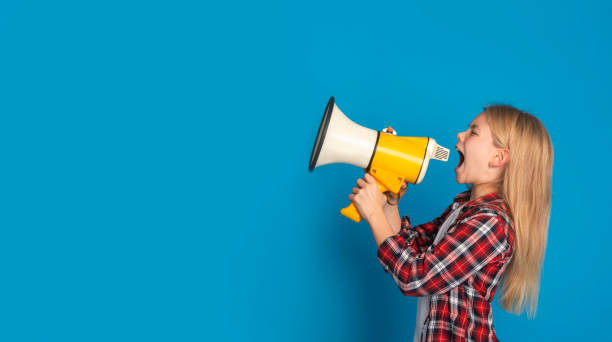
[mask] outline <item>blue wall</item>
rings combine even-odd
[[[606,340],[605,325],[611,308],[609,259],[604,247],[612,239],[609,170],[612,79],[611,5],[603,1],[473,3],[339,2],[159,2],[63,2],[49,3],[12,2],[0,5],[0,96],[2,172],[0,336],[1,340],[80,341],[86,340],[267,341],[410,341],[414,330],[416,299],[403,296],[376,260],[376,247],[366,222],[356,224],[337,214],[363,170],[347,165],[327,165],[309,173],[306,167],[325,105],[330,95],[353,121],[376,130],[391,125],[403,136],[431,136],[452,150],[457,136],[487,103],[508,103],[537,115],[549,130],[555,149],[553,208],[536,319],[506,313],[494,302],[494,322],[500,340]],[[465,186],[456,184],[453,170],[458,160],[454,152],[448,163],[432,162],[424,182],[411,188],[400,204],[401,213],[419,224],[437,216]]]

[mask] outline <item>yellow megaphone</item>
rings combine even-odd
[[[327,104],[312,151],[309,166],[309,171],[323,165],[335,163],[344,163],[353,165],[363,168],[375,178],[381,192],[389,194],[399,200],[399,192],[403,183],[407,182],[417,184],[421,182],[427,170],[430,158],[442,161],[447,161],[449,157],[449,150],[437,144],[434,139],[426,137],[407,137],[397,136],[395,132],[385,130],[380,132],[359,125],[350,120],[337,106],[332,95]],[[357,222],[362,219],[355,205],[352,203],[341,210],[341,214]]]

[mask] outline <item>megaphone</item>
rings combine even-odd
[[[329,100],[323,115],[312,151],[309,166],[309,171],[326,164],[341,163],[349,164],[363,168],[375,178],[381,192],[394,196],[399,200],[399,193],[402,185],[405,181],[416,185],[422,181],[428,168],[429,160],[434,159],[447,162],[450,150],[437,144],[433,138],[425,137],[406,137],[398,136],[390,130],[378,131],[359,125],[349,119],[337,106],[333,95]],[[341,210],[341,214],[359,223],[362,218],[354,204],[352,203]]]

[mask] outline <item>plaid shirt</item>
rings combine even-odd
[[[442,215],[431,222],[412,227],[408,216],[404,216],[401,221],[401,229],[399,233],[386,239],[378,248],[378,258],[386,272],[390,274],[403,294],[410,296],[421,296],[430,295],[430,312],[424,323],[421,341],[498,341],[494,330],[491,304],[499,281],[512,256],[514,235],[513,225],[504,202],[497,194],[491,193],[469,202],[461,210],[455,223],[449,227],[447,233],[437,245],[432,246],[438,230],[451,211],[460,205],[469,201],[470,190],[456,196],[452,205],[447,208]]]

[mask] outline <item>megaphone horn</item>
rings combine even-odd
[[[378,132],[374,130],[358,125],[349,119],[338,107],[335,103],[333,95],[329,100],[324,113],[312,152],[309,167],[309,171],[320,166],[333,163],[346,163],[364,168],[368,168],[373,156],[378,138]]]

